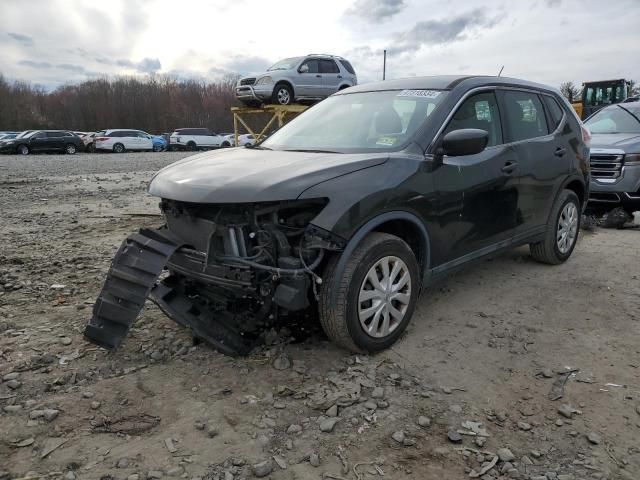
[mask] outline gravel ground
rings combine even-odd
[[[289,343],[281,331],[270,344],[246,358],[232,359],[191,343],[189,333],[166,318],[154,305],[148,304],[120,350],[110,354],[84,341],[82,332],[113,255],[123,238],[140,227],[158,225],[157,199],[146,194],[146,185],[155,170],[188,155],[181,153],[0,156],[0,478],[124,479],[175,478],[236,480],[257,477],[280,479],[497,479],[562,480],[640,478],[640,312],[639,230],[594,230],[582,233],[574,255],[565,265],[553,267],[535,264],[525,248],[470,268],[423,294],[408,332],[393,349],[375,356],[353,356],[332,346],[314,327],[305,342]]]

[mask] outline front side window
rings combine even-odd
[[[620,106],[617,105],[601,109],[588,119],[585,124],[590,131],[595,134],[608,134],[631,133],[640,133],[640,120],[629,111]]]
[[[300,68],[300,72],[303,73],[310,73],[315,74],[319,73],[319,64],[318,60],[312,59],[313,60],[308,60],[303,63]]]
[[[260,145],[271,150],[315,151],[327,151],[341,153],[351,153],[398,150],[408,143],[421,126],[430,120],[432,113],[446,96],[448,92],[437,90],[405,90],[401,91],[385,91],[365,92],[332,96],[324,100],[285,125]]]
[[[484,92],[473,95],[464,101],[456,112],[445,130],[445,134],[455,130],[471,128],[485,130],[489,133],[488,147],[498,145],[503,143],[502,127],[496,97],[494,92]]]
[[[529,92],[506,91],[504,94],[504,104],[508,129],[508,141],[513,142],[544,136],[548,134],[547,123],[541,101],[537,94]]]
[[[63,136],[63,133],[61,132],[47,132],[47,137],[50,138],[59,138]]]

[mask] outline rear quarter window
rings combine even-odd
[[[352,65],[346,60],[340,60],[340,62],[342,65],[350,74],[355,75],[355,71]]]
[[[543,97],[549,116],[550,127],[549,130],[554,132],[558,127],[564,114],[564,110],[560,106],[554,98],[544,95]]]

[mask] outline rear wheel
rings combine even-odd
[[[30,150],[28,146],[23,144],[17,147],[17,152],[22,155],[26,155],[30,153]]]
[[[292,104],[294,100],[292,88],[289,85],[284,83],[280,83],[275,86],[272,96],[272,103],[282,105],[287,105]]]
[[[355,352],[375,352],[387,348],[396,342],[406,328],[412,317],[419,291],[419,269],[415,256],[409,246],[401,239],[395,236],[383,233],[373,232],[363,239],[350,256],[342,275],[338,276],[336,269],[340,256],[336,255],[330,261],[325,271],[324,282],[319,301],[320,319],[323,328],[330,339],[342,347]]]
[[[67,144],[65,147],[65,153],[68,154],[72,155],[76,153],[77,150],[75,145],[73,144]]]
[[[554,204],[547,225],[547,229],[543,240],[536,243],[530,244],[530,251],[533,258],[540,262],[550,264],[558,264],[562,263],[568,259],[576,245],[581,219],[581,205],[578,197],[572,190],[563,190],[559,195]]]
[[[113,147],[113,151],[118,154],[123,153],[125,152],[125,148],[123,144],[119,143],[116,143]]]
[[[221,147],[222,148],[226,148],[231,146],[229,142],[225,141],[226,142],[222,142]]]
[[[153,147],[153,151],[155,152],[159,152],[162,151],[162,146],[160,145],[154,145]]]
[[[191,141],[187,143],[186,148],[189,151],[195,151],[197,148],[197,146],[195,142]]]

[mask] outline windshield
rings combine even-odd
[[[593,134],[598,134],[638,133],[640,133],[640,120],[635,116],[625,109],[619,106],[615,106],[610,108],[601,109],[586,121],[585,124]]]
[[[291,57],[293,58],[288,58],[280,61],[268,68],[267,71],[282,70],[286,70],[293,69],[301,57]]]
[[[433,90],[404,90],[402,91],[379,91],[337,95],[327,98],[274,133],[271,137],[260,144],[261,147],[277,150],[323,151],[343,153],[352,153],[372,151],[390,151],[400,149],[424,123],[446,96],[448,92]]]

